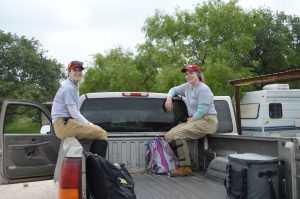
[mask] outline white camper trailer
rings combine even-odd
[[[255,134],[270,135],[292,136],[297,135],[297,130],[299,133],[300,125],[300,89],[289,89],[289,84],[270,84],[263,87],[263,90],[257,91],[247,92],[242,99],[240,104],[241,114],[241,123],[244,134]]]

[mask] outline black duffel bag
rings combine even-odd
[[[87,198],[90,199],[136,199],[136,196],[134,192],[134,187],[135,183],[127,169],[126,169],[124,164],[120,164],[116,163],[114,164],[110,162],[106,159],[96,154],[89,152],[83,152],[86,158],[86,172],[87,194]]]

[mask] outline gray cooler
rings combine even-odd
[[[273,199],[278,198],[279,182],[279,157],[264,156],[258,154],[246,153],[244,154],[233,154],[229,155],[229,162],[227,168],[227,176],[225,179],[224,184],[227,190],[227,194],[238,198],[257,199]]]

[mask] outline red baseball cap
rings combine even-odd
[[[181,69],[181,72],[184,73],[187,71],[196,72],[200,72],[200,67],[196,65],[189,65]]]
[[[72,68],[81,68],[79,69],[84,70],[83,63],[84,62],[76,61],[72,61],[68,64],[68,68],[69,72]]]

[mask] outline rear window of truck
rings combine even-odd
[[[187,112],[186,107],[183,101],[179,99],[173,99],[173,110],[170,112],[165,111],[164,106],[165,99],[159,98],[145,98],[143,97],[139,98],[124,97],[120,98],[96,98],[86,99],[83,103],[80,110],[83,115],[91,122],[100,126],[107,131],[112,133],[115,132],[162,132],[167,131],[179,123],[185,121],[187,117]]]

